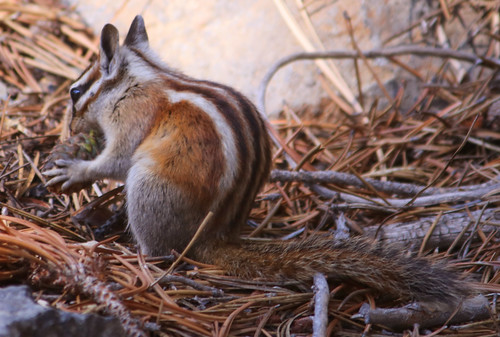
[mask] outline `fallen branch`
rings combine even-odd
[[[423,304],[413,303],[400,308],[379,308],[371,309],[368,303],[363,304],[358,313],[352,318],[363,318],[366,325],[370,323],[381,325],[399,331],[408,328],[412,328],[416,323],[422,328],[436,326],[463,323],[463,322],[487,319],[490,315],[490,311],[488,306],[488,302],[484,296],[478,295],[477,297],[465,299],[460,305],[459,309],[451,308],[446,309],[440,308],[433,308]]]
[[[363,198],[343,192],[337,192],[322,186],[316,185],[311,186],[311,190],[324,197],[331,199],[333,198],[342,200],[350,204],[356,204],[361,208],[367,208],[362,205],[371,206],[380,206],[386,209],[386,212],[398,211],[410,207],[423,207],[447,203],[462,203],[467,201],[482,200],[496,190],[500,188],[500,182],[486,187],[463,191],[441,193],[414,198],[394,199],[384,198],[386,199],[376,198]]]
[[[445,213],[439,218],[426,243],[426,249],[430,249],[448,247],[452,244],[460,233],[471,223],[475,223],[480,217],[481,229],[486,232],[492,232],[498,228],[498,221],[495,222],[495,217],[499,210],[494,208],[486,208],[488,209],[468,212],[464,212]],[[375,237],[379,240],[389,243],[398,243],[405,246],[420,246],[424,238],[430,229],[436,219],[435,217],[422,217],[415,221],[394,223],[382,226],[370,226],[364,228],[364,235],[371,237]],[[467,232],[462,237],[460,243],[468,239],[473,233]]]
[[[390,181],[382,181],[370,178],[360,179],[356,175],[342,172],[330,171],[300,171],[278,170],[272,170],[270,178],[270,182],[301,182],[310,184],[327,183],[335,184],[345,186],[353,186],[359,188],[367,188],[366,183],[370,185],[377,191],[392,195],[392,194],[404,196],[414,196],[425,188],[425,186],[407,183],[402,183]],[[479,185],[463,186],[452,188],[438,188],[430,187],[422,193],[422,196],[431,195],[438,193],[453,193],[483,189],[500,182],[500,177],[495,178],[497,179]]]

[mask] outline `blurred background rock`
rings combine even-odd
[[[97,33],[107,21],[116,24],[123,36],[135,14],[142,14],[145,19],[152,47],[161,54],[162,58],[172,66],[192,76],[222,82],[238,89],[255,101],[257,87],[265,73],[274,62],[287,55],[305,50],[285,22],[276,5],[277,2],[284,4],[317,50],[323,49],[314,38],[315,33],[326,49],[353,49],[343,13],[345,12],[351,17],[356,43],[364,50],[382,46],[384,40],[408,27],[409,24],[431,10],[432,5],[425,1],[373,0],[340,0],[336,1],[320,0],[291,0],[287,2],[265,0],[236,0],[232,1],[210,0],[172,0],[168,1],[156,0],[145,1],[133,0],[68,0]],[[273,80],[268,90],[266,110],[272,113],[279,111],[284,101],[294,107],[320,100],[326,94],[317,78],[319,71],[311,61],[295,63],[281,70]],[[350,88],[355,89],[357,84],[352,60],[334,61]],[[373,64],[382,80],[390,80],[394,75],[388,68],[383,70],[388,61],[381,59]],[[363,70],[362,77],[365,88],[372,84],[371,74]],[[314,28],[314,33],[307,24],[306,13]],[[409,33],[398,39],[410,40]]]

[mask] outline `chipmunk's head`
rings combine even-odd
[[[119,45],[119,34],[117,28],[111,24],[107,24],[102,28],[98,59],[85,70],[70,88],[70,94],[72,105],[71,131],[74,133],[85,132],[93,128],[102,127],[102,118],[112,118],[113,112],[126,95],[129,88],[145,81],[152,72],[140,72],[140,64],[144,61],[141,55],[150,54],[148,38],[143,19],[139,14],[133,21],[123,44]]]

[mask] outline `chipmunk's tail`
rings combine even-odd
[[[205,262],[217,265],[225,269],[229,274],[248,279],[255,278],[270,281],[296,280],[304,284],[310,284],[315,273],[320,272],[327,276],[329,280],[352,283],[366,286],[385,296],[396,299],[406,300],[411,299],[426,302],[441,302],[456,303],[469,294],[470,290],[467,282],[461,280],[457,273],[452,271],[443,263],[431,263],[428,259],[406,256],[396,246],[379,243],[357,238],[338,240],[323,236],[312,236],[304,240],[287,241],[253,242],[244,241],[240,244],[221,243],[215,246],[205,247],[199,254]]]

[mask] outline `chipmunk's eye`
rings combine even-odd
[[[80,88],[76,87],[70,90],[70,95],[73,102],[74,104],[81,96],[82,92]]]

